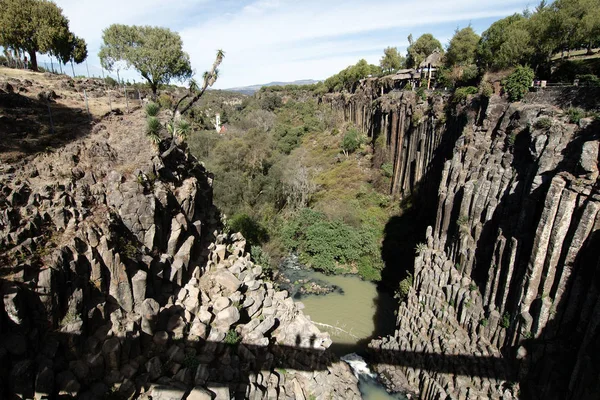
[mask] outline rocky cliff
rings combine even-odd
[[[412,290],[399,308],[396,335],[372,342],[372,346],[380,361],[378,369],[393,388],[410,388],[424,399],[450,398],[499,398],[588,399],[597,398],[600,332],[600,284],[598,280],[600,269],[600,201],[598,172],[600,129],[598,121],[584,118],[575,125],[564,111],[547,102],[536,102],[532,96],[521,103],[510,104],[494,95],[489,102],[474,99],[460,112],[466,120],[450,159],[445,162],[440,177],[434,226],[428,229],[426,242],[418,245]],[[436,140],[436,133],[430,132],[423,140]],[[404,166],[409,160],[399,160]]]
[[[180,148],[163,161],[144,133],[144,114],[139,110],[124,116],[113,114],[91,124],[88,134],[56,150],[10,164],[0,164],[0,286],[2,303],[0,309],[0,398],[150,398],[154,399],[305,398],[359,398],[356,381],[346,364],[338,361],[327,349],[331,343],[328,335],[321,333],[301,311],[302,307],[261,277],[261,267],[251,262],[242,235],[219,232],[219,215],[212,203],[212,177],[196,159]]]

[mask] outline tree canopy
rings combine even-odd
[[[515,14],[495,22],[482,34],[478,49],[478,55],[481,66],[493,69],[502,69],[520,64],[524,64],[528,62],[533,53],[533,49],[531,45],[531,38],[527,24],[528,20],[522,14]]]
[[[0,0],[0,42],[1,46],[21,52],[29,53],[32,69],[37,71],[37,61],[36,52],[45,53],[56,56],[64,62],[71,59],[84,61],[87,54],[87,48],[84,52],[85,42],[81,39],[75,40],[75,35],[69,31],[69,21],[62,13],[62,9],[52,2],[47,0]],[[73,53],[77,47],[77,56]]]
[[[384,49],[384,54],[380,61],[380,66],[384,73],[390,74],[403,67],[405,63],[405,59],[398,51],[397,47],[388,47]]]
[[[440,42],[430,33],[427,33],[420,36],[416,41],[412,42],[412,35],[409,36],[409,46],[407,49],[407,54],[406,64],[408,68],[417,68],[421,62],[437,49],[443,52],[443,48]]]
[[[449,44],[445,57],[447,67],[448,66],[467,66],[475,63],[476,59],[477,48],[480,38],[470,26],[459,30],[457,29]]]
[[[325,85],[329,91],[337,91],[346,90],[351,91],[358,82],[360,80],[370,76],[377,75],[381,72],[381,68],[375,65],[369,64],[366,60],[362,59],[354,65],[346,68],[335,75],[325,80]]]
[[[102,66],[111,71],[117,62],[125,62],[128,67],[132,67],[138,71],[143,78],[147,80],[154,94],[156,94],[159,84],[167,84],[173,80],[182,80],[189,79],[192,75],[189,55],[182,50],[182,41],[178,33],[174,32],[167,28],[147,26],[130,26],[119,24],[114,24],[103,31],[103,42],[99,54]]]

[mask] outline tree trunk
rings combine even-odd
[[[29,50],[28,53],[30,57],[30,69],[34,71],[38,71],[38,67],[37,62],[36,53],[37,52]]]
[[[73,73],[73,78],[75,77],[75,73],[74,69],[73,60],[71,60],[72,71]]]
[[[592,42],[590,42],[592,41],[588,42],[587,51],[586,55],[591,55],[593,54],[592,47]]]
[[[157,96],[157,94],[158,84],[154,82],[150,82],[151,87],[153,95],[153,100],[156,100]]]

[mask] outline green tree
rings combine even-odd
[[[405,58],[399,53],[397,47],[388,47],[384,49],[384,55],[380,61],[380,66],[385,73],[389,74],[394,72],[404,66],[405,62]]]
[[[534,50],[531,43],[531,36],[528,30],[528,20],[522,14],[515,14],[495,22],[483,33],[477,50],[479,62],[479,66],[485,69],[492,69],[497,70],[529,62]]]
[[[7,48],[28,53],[31,64],[31,69],[37,71],[37,58],[36,53],[49,53],[53,55],[63,54],[65,45],[68,41],[69,37],[68,19],[62,13],[62,9],[52,2],[45,0],[0,0],[0,45]]]
[[[378,66],[370,64],[365,60],[361,59],[355,65],[350,66],[329,78],[325,80],[325,85],[329,91],[338,91],[345,90],[352,91],[358,82],[362,79],[372,76],[377,75],[381,72],[381,68]]]
[[[527,66],[518,66],[513,73],[506,78],[503,82],[504,89],[508,95],[510,101],[520,101],[528,92],[535,75],[533,70]]]
[[[406,65],[410,68],[417,68],[421,62],[437,49],[443,52],[443,48],[440,42],[430,33],[422,34],[413,44],[412,39],[412,33],[409,37],[409,46],[407,49],[407,54]]]
[[[114,24],[103,31],[103,42],[99,54],[102,65],[108,70],[112,70],[116,62],[123,61],[128,67],[132,67],[138,71],[142,77],[148,81],[154,95],[156,95],[159,84],[167,84],[172,80],[183,80],[188,79],[193,75],[188,54],[182,50],[182,41],[178,33],[174,32],[167,28],[144,26],[130,26],[118,24]]]
[[[459,30],[457,29],[449,44],[445,57],[445,64],[450,67],[457,66],[467,66],[475,63],[476,59],[477,48],[480,38],[469,25],[468,27]]]
[[[600,7],[596,0],[581,0],[582,7],[584,11],[580,26],[580,36],[588,51],[590,55],[593,47],[600,45]]]

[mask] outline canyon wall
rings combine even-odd
[[[0,294],[0,398],[80,398],[84,399],[121,398],[186,399],[273,398],[359,398],[356,379],[347,366],[326,349],[332,344],[328,334],[321,333],[285,291],[279,291],[261,276],[261,267],[251,261],[242,235],[218,232],[220,215],[212,204],[212,177],[196,159],[179,147],[164,161],[146,136],[143,110],[125,116],[109,115],[94,125],[87,137],[15,164],[0,164]]]
[[[418,245],[412,289],[398,311],[398,328],[395,335],[373,342],[372,347],[381,361],[379,369],[392,387],[412,389],[426,399],[453,397],[463,398],[494,398],[595,399],[599,390],[600,288],[600,200],[598,174],[600,126],[593,118],[583,118],[575,125],[564,111],[547,102],[537,103],[530,97],[523,102],[510,104],[496,95],[487,102],[471,99],[462,112],[467,120],[450,159],[445,161],[439,181],[435,222],[428,230],[426,243]]]
[[[412,91],[393,91],[380,96],[381,90],[376,79],[363,83],[354,94],[340,93],[324,95],[322,101],[343,114],[345,120],[355,125],[372,139],[374,150],[374,168],[380,168],[385,162],[392,166],[389,193],[401,198],[410,196],[418,191],[429,193],[436,190],[444,160],[451,156],[454,143],[463,130],[466,122],[462,113],[446,113],[446,106],[449,99],[447,95],[437,94],[425,100]]]

